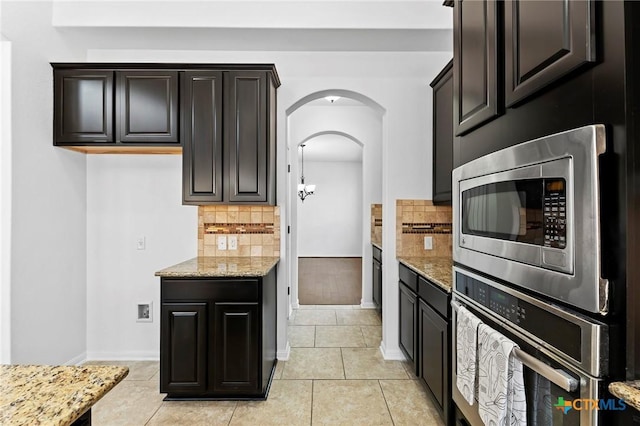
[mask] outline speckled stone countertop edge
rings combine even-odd
[[[628,405],[640,411],[640,380],[636,381],[622,382],[613,382],[609,384],[608,388],[611,394],[622,400]]]
[[[256,278],[266,276],[280,261],[280,257],[269,256],[247,257],[195,257],[155,272],[155,276],[166,278],[210,278],[241,277]]]
[[[397,260],[401,263],[421,276],[437,285],[445,291],[449,293],[452,291],[452,262],[451,258],[447,257],[419,258],[397,256]],[[434,265],[437,272],[430,271],[426,271],[419,266],[418,262],[423,265],[430,264]],[[437,269],[447,269],[441,271]],[[448,274],[447,276],[443,276],[442,274]]]
[[[19,426],[37,424],[60,425],[70,425],[80,417],[127,376],[129,372],[128,367],[103,365],[95,366],[16,365],[0,365],[0,388],[3,392],[0,396],[0,424],[9,424]]]

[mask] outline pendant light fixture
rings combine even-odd
[[[314,194],[316,186],[311,184],[307,185],[305,184],[304,169],[304,150],[305,144],[300,144],[302,150],[301,155],[301,182],[298,186],[298,195],[303,203],[307,196]]]

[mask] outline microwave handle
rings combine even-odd
[[[579,381],[561,369],[555,369],[544,363],[517,347],[513,349],[513,355],[521,361],[525,365],[556,385],[568,392],[574,392],[578,387]],[[461,305],[453,299],[450,303],[456,312]]]

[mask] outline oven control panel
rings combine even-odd
[[[514,295],[476,279],[456,271],[455,276],[455,291],[461,294],[483,306],[494,314],[505,320],[555,346],[578,361],[581,359],[581,332],[580,327],[559,317],[553,313],[532,304]]]
[[[543,225],[544,223],[544,246],[549,247],[562,249],[566,248],[567,211],[565,183],[565,179],[544,179]]]
[[[488,286],[484,283],[476,281],[471,297],[497,314],[513,323],[518,324],[523,320],[526,320],[526,308],[520,304],[517,298],[502,291]]]

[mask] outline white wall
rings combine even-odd
[[[295,193],[286,194],[288,174],[282,165],[292,164],[292,175],[296,176],[296,162],[287,156],[287,143],[294,145],[309,135],[291,137],[298,127],[287,122],[298,120],[297,113],[304,114],[305,107],[299,109],[287,119],[287,110],[298,101],[310,94],[330,89],[350,90],[371,98],[386,110],[382,123],[382,148],[379,154],[382,166],[382,199],[370,202],[383,202],[383,221],[384,305],[383,341],[381,348],[386,358],[403,358],[398,346],[397,294],[398,264],[395,255],[395,199],[428,199],[431,195],[431,90],[429,83],[451,58],[451,53],[327,52],[241,52],[178,50],[174,51],[129,49],[90,49],[87,61],[130,61],[148,62],[275,63],[283,84],[278,91],[278,135],[277,164],[281,165],[278,170],[278,204],[284,206],[288,197],[295,197]],[[281,259],[278,272],[278,357],[285,360],[288,355],[286,318],[288,314],[288,302],[287,288],[290,284],[287,272],[290,259]],[[296,225],[297,218],[281,215],[281,229]],[[363,168],[367,168],[367,150],[365,142]],[[364,287],[363,298],[371,295],[370,287]],[[285,238],[282,238],[281,252],[286,253]],[[370,257],[370,253],[363,251],[364,258]],[[88,308],[91,316],[93,311],[91,303]]]
[[[77,50],[61,41],[59,34],[51,27],[51,4],[36,2],[3,2],[1,27],[3,36],[12,42],[11,157],[11,363],[73,363],[83,359],[86,349],[86,179],[85,156],[52,146],[52,73],[49,62],[55,60],[78,60],[82,58]]]
[[[11,290],[10,286],[11,280],[11,180],[11,43],[2,37],[0,41],[0,363],[9,364],[11,359]]]
[[[317,162],[305,161],[305,172],[306,182],[317,185],[315,194],[310,196],[303,202],[298,198],[298,257],[362,257],[362,162]],[[344,143],[354,143],[348,140]]]
[[[87,359],[159,359],[160,278],[153,276],[156,271],[197,255],[197,206],[181,206],[181,155],[89,155],[87,159],[87,337]],[[137,322],[137,303],[153,302],[153,323]],[[136,240],[144,236],[146,243],[146,250],[136,250]]]
[[[295,143],[288,138],[287,109],[308,94],[330,89],[352,90],[372,99],[386,110],[382,123],[382,198],[386,220],[383,226],[384,244],[385,322],[383,328],[383,351],[387,357],[397,357],[397,263],[395,259],[395,200],[399,198],[426,198],[430,196],[431,162],[431,91],[428,84],[450,58],[452,53],[397,52],[207,51],[197,31],[170,32],[154,31],[151,38],[143,30],[129,31],[124,38],[122,29],[76,28],[53,28],[50,2],[3,2],[1,33],[13,42],[12,79],[12,241],[11,254],[12,362],[63,363],[81,359],[86,351],[94,356],[150,356],[157,350],[155,325],[130,323],[131,308],[157,291],[157,281],[149,273],[195,254],[195,227],[187,224],[195,214],[155,209],[160,206],[182,209],[178,190],[164,191],[165,184],[181,182],[176,165],[163,165],[161,157],[151,160],[87,156],[52,147],[52,75],[49,62],[83,61],[232,62],[275,63],[284,85],[278,91],[278,205],[285,205],[287,198],[287,143]],[[146,231],[150,250],[163,246],[162,254],[133,253],[129,251],[144,223],[122,216],[111,221],[95,209],[96,203],[107,210],[111,204],[91,197],[100,193],[88,190],[96,185],[106,192],[115,205],[136,208],[125,211],[157,212],[157,227],[171,223],[176,227],[157,231]],[[283,259],[279,269],[278,356],[286,355],[287,337],[286,323],[287,309],[287,259]],[[130,181],[102,179],[103,171],[121,162],[139,161]],[[137,187],[136,193],[157,194],[136,205],[130,187]],[[163,234],[178,246],[167,247],[153,243]],[[282,215],[282,230],[294,219]],[[109,236],[100,231],[103,223],[114,232]],[[107,268],[122,268],[126,273],[118,276]],[[99,261],[93,250],[103,253]],[[113,251],[102,251],[104,244]],[[366,154],[362,166],[367,169]],[[181,238],[193,238],[193,244]]]

